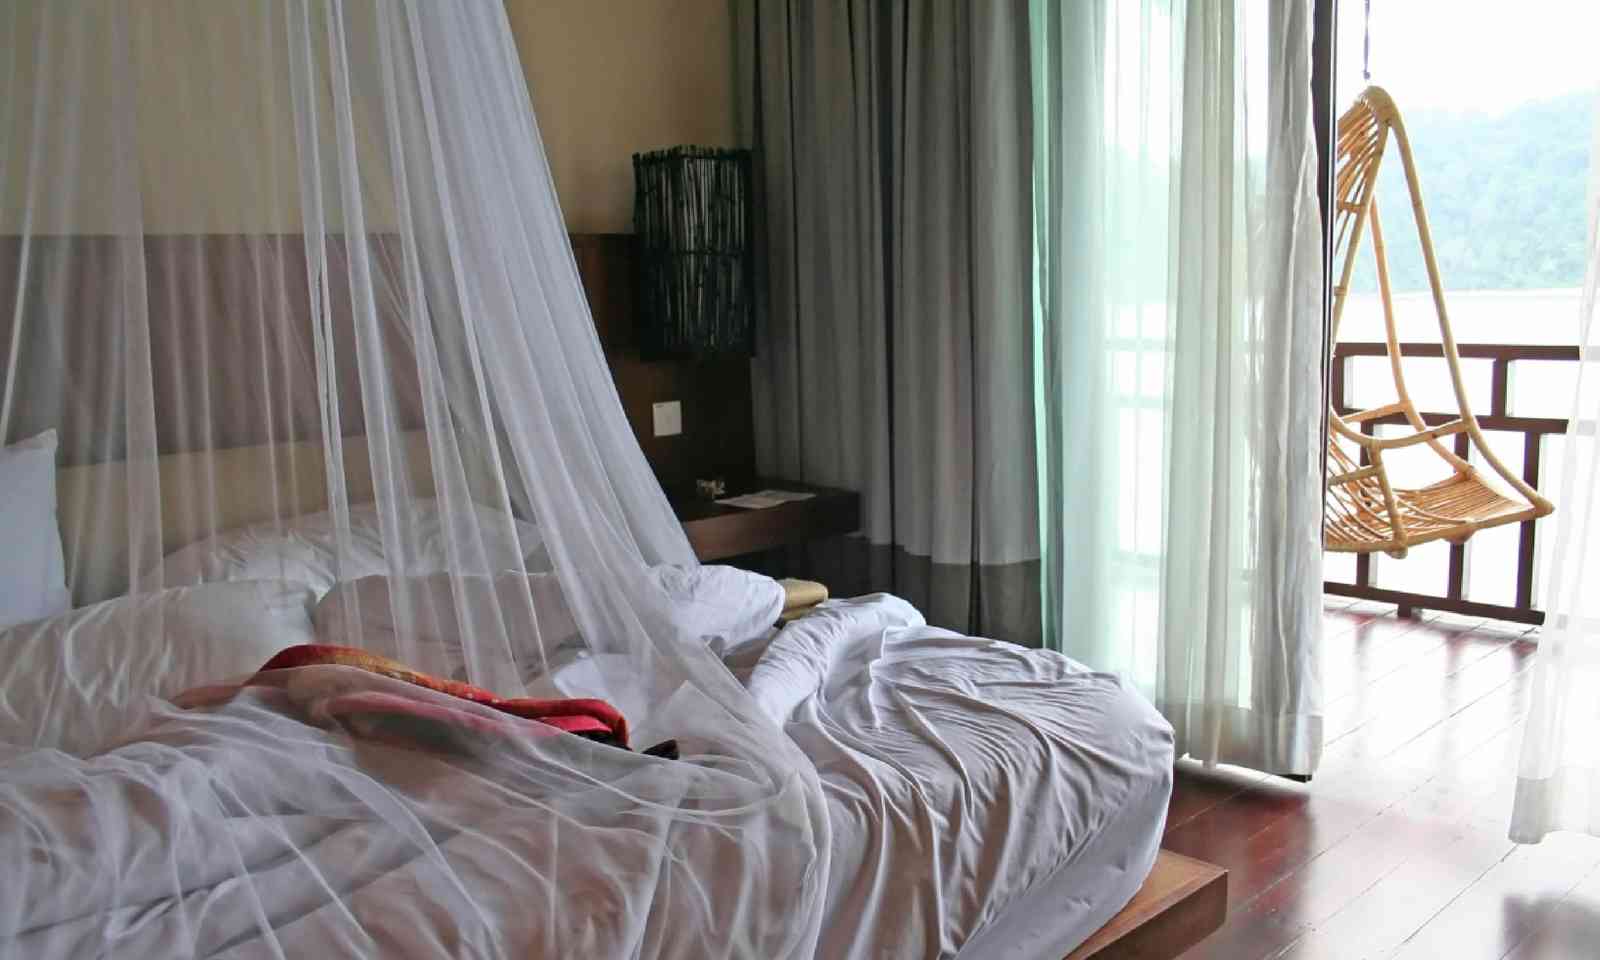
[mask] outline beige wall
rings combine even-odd
[[[36,177],[67,180],[72,190],[37,191],[32,227],[35,232],[243,232],[300,228],[298,180],[266,177],[269,171],[294,171],[292,120],[287,96],[249,78],[286,73],[287,48],[281,31],[266,21],[275,7],[245,8],[196,3],[183,21],[162,20],[164,4],[135,4],[126,23],[139,42],[139,121],[144,129],[171,132],[140,137],[141,163],[131,166],[113,147],[111,116],[74,127],[94,143],[48,140],[36,159],[25,154],[34,119],[30,110],[15,110],[8,130],[0,110],[0,151],[11,153],[6,195],[0,197],[0,232],[15,232],[22,218],[23,172],[33,165]],[[569,229],[580,233],[631,230],[633,152],[687,143],[722,147],[735,144],[732,0],[504,0]],[[113,105],[110,48],[118,32],[109,21],[78,44],[58,29],[46,82],[63,102]],[[211,126],[226,131],[235,122],[276,127],[277,156],[257,156],[250,150],[262,137],[213,137],[201,145],[182,133],[197,115],[218,117]],[[22,17],[16,38],[0,35],[0,53],[18,56],[18,74],[27,79],[36,50],[13,41],[36,36],[34,21],[50,0],[7,0]],[[393,220],[381,164],[372,164],[368,228],[381,228]],[[198,56],[169,59],[149,52],[190,30]],[[144,203],[120,209],[135,191],[117,184],[136,174]],[[19,104],[32,104],[37,93],[25,87],[4,92]],[[340,223],[339,210],[330,209],[329,222]],[[330,123],[331,105],[318,114]]]
[[[632,153],[680,144],[731,146],[736,142],[731,0],[505,0],[568,228],[575,232],[631,231],[633,177]]]
[[[21,232],[26,207],[32,234],[298,232],[303,221],[290,76],[290,44],[283,27],[283,9],[272,4],[172,3],[141,2],[115,8],[118,14],[78,20],[70,10],[51,10],[48,0],[2,0],[11,19],[0,37],[0,73],[14,74],[15,84],[0,93],[15,108],[0,114],[0,162],[9,165],[0,186],[0,234]],[[368,101],[359,95],[352,120],[361,161],[364,216],[369,230],[393,229],[396,218],[386,151]],[[374,6],[353,5],[345,11],[352,40],[347,47],[355,75],[375,77]],[[330,85],[315,83],[324,177],[329,185],[337,179],[335,108]],[[323,216],[332,227],[344,224],[344,212],[333,193]],[[325,20],[310,19],[314,49],[326,48]]]

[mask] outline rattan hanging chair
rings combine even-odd
[[[1335,289],[1331,336],[1335,343],[1361,238],[1369,226],[1385,323],[1387,350],[1397,401],[1342,415],[1337,407],[1330,408],[1324,532],[1326,550],[1357,553],[1382,551],[1400,558],[1413,546],[1441,539],[1460,544],[1477,531],[1552,514],[1553,505],[1500,461],[1485,440],[1467,398],[1409,141],[1397,108],[1382,87],[1369,86],[1338,122],[1336,163],[1335,262],[1342,256],[1342,269]],[[1429,428],[1411,399],[1405,382],[1375,188],[1380,165],[1392,134],[1402,164],[1436,312],[1442,347],[1459,413],[1458,417]],[[1391,484],[1385,454],[1424,443],[1450,471],[1443,479],[1420,488],[1398,489]],[[1440,439],[1464,434],[1468,443],[1509,489],[1488,482],[1477,468],[1442,443]],[[1397,418],[1410,428],[1403,435],[1380,437],[1361,433],[1361,424]]]

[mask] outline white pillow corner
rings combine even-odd
[[[0,551],[0,628],[54,616],[69,609],[71,602],[66,583],[64,552],[59,528],[56,477],[57,434],[53,428],[0,449],[0,489],[6,492],[0,500],[0,528],[7,531],[7,549]]]
[[[21,747],[52,748],[81,756],[93,753],[115,738],[125,735],[143,713],[148,697],[170,698],[187,689],[251,674],[285,647],[316,642],[311,619],[317,596],[311,585],[289,581],[260,580],[186,586],[110,599],[48,618],[0,629],[0,741]]]

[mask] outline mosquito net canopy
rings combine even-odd
[[[112,741],[79,752],[11,735],[0,749],[1,954],[234,955],[809,956],[827,876],[827,822],[814,770],[708,649],[708,636],[732,643],[774,613],[771,584],[701,571],[625,420],[590,318],[503,7],[497,0],[132,0],[0,0],[0,443],[55,437],[66,584],[78,619],[0,657],[30,657],[34,675],[68,676],[45,705],[126,695],[117,662],[146,669],[164,636],[156,676],[177,676],[184,659],[276,645],[215,609],[200,640],[178,619],[214,581],[296,581],[311,591],[317,642],[360,647],[437,678],[481,688],[475,697],[312,654],[247,681],[220,675],[169,702],[154,701]],[[570,736],[490,698],[600,697],[628,722],[627,736]],[[105,685],[77,670],[95,656],[113,662]],[[678,740],[677,760],[636,749],[667,737]]]

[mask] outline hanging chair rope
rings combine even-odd
[[[1364,5],[1363,44],[1363,78],[1364,82],[1370,83],[1371,79],[1370,61],[1371,37],[1371,0],[1365,0]]]

